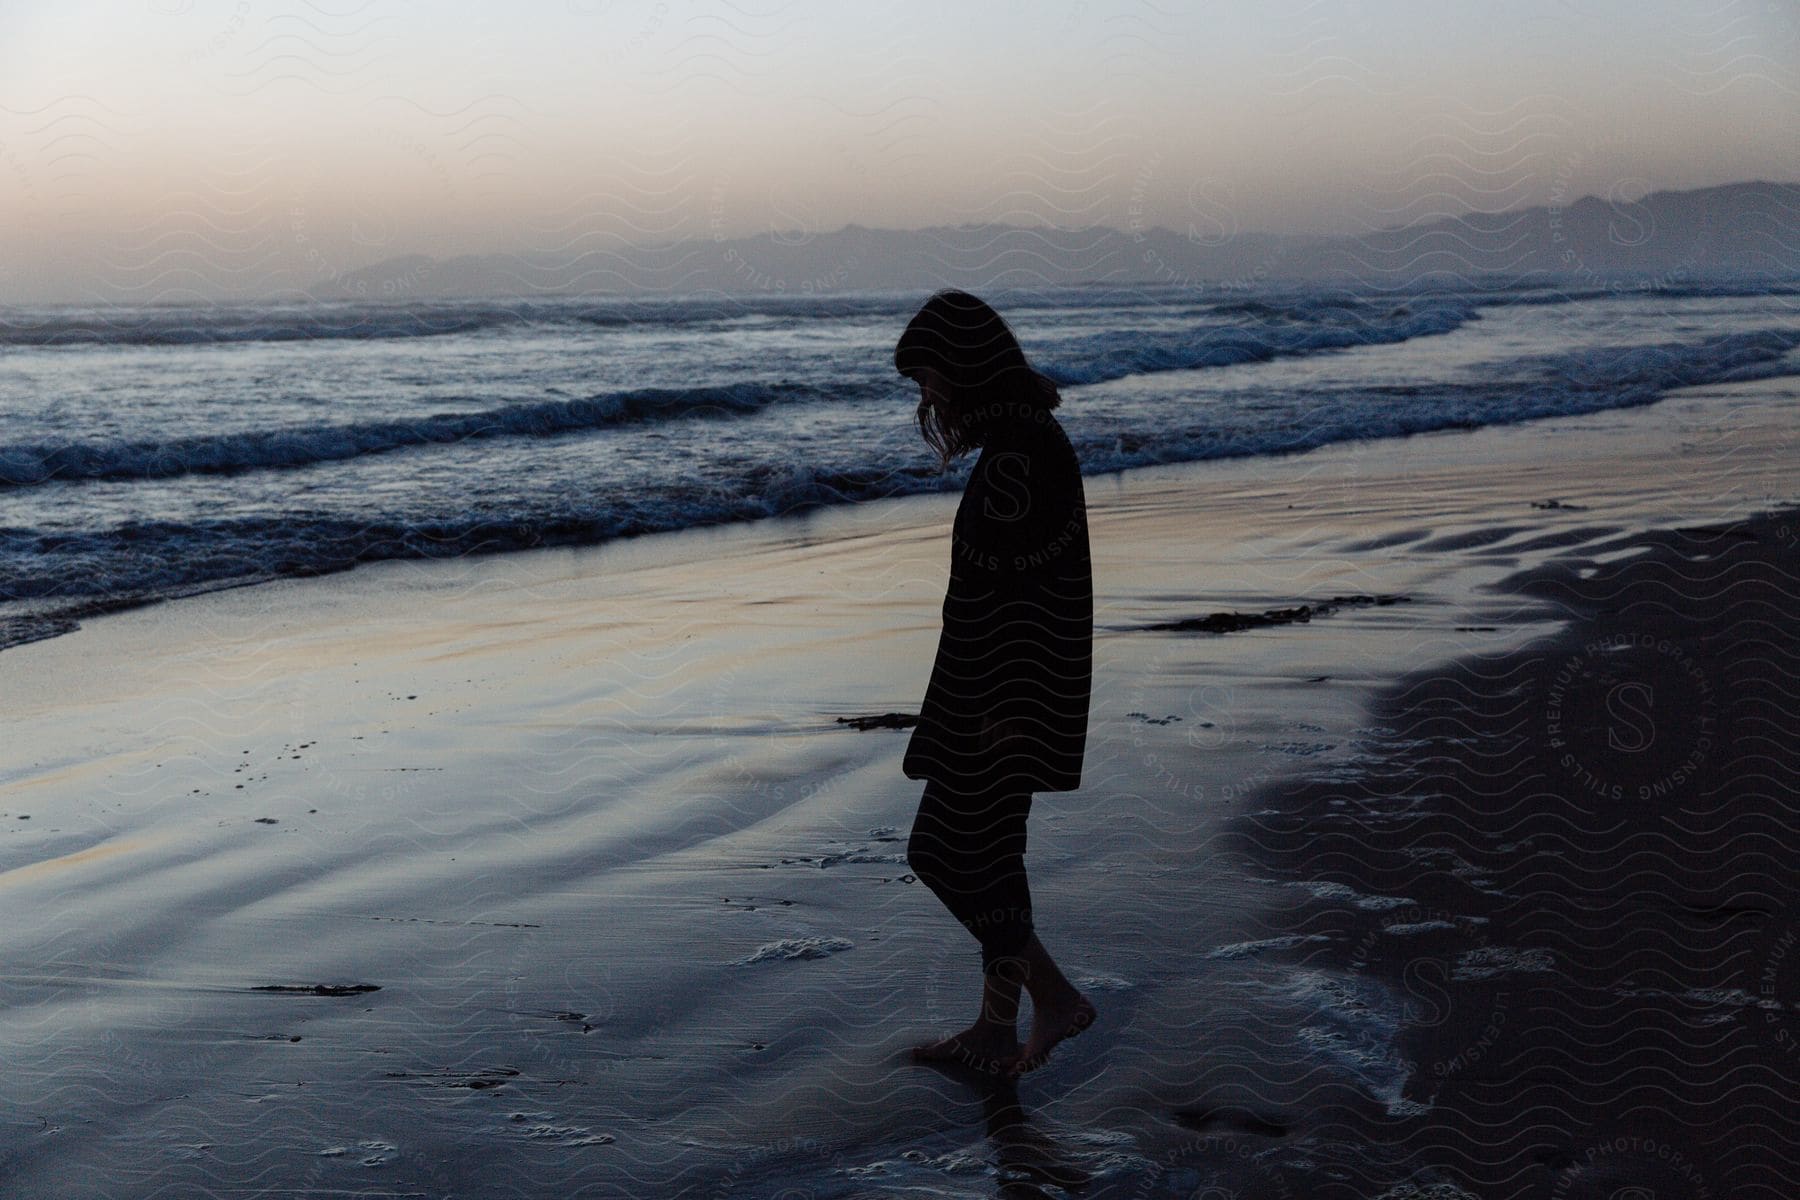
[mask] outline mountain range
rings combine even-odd
[[[915,289],[1090,283],[1184,283],[1229,289],[1282,280],[1323,280],[1387,288],[1451,282],[1497,273],[1579,280],[1653,277],[1662,284],[1729,274],[1788,275],[1800,273],[1800,183],[1743,182],[1691,190],[1657,191],[1631,200],[1583,197],[1572,202],[1436,219],[1349,236],[1233,232],[1217,214],[1182,229],[1089,227],[1077,229],[991,224],[892,230],[850,225],[834,231],[779,231],[738,238],[701,238],[645,246],[594,233],[557,250],[435,258],[421,253],[391,258],[337,277],[310,292],[317,299],[697,293],[802,295],[860,289]]]

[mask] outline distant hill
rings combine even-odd
[[[582,252],[462,256],[441,260],[418,254],[391,259],[336,278],[311,294],[320,299],[704,292],[805,294],[860,289],[1053,284],[1175,282],[1247,287],[1269,279],[1319,279],[1391,287],[1450,281],[1491,273],[1607,278],[1650,275],[1672,283],[1697,276],[1800,273],[1800,183],[1745,182],[1685,191],[1658,191],[1628,202],[1585,197],[1570,203],[1434,220],[1355,236],[1329,237],[1251,233],[1214,237],[1201,230],[1085,228],[1073,230],[990,225],[899,231],[852,226],[826,233],[787,232],[724,240],[700,239],[643,247],[597,236],[581,239]]]

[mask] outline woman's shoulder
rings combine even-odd
[[[973,504],[981,519],[1002,519],[1004,514],[1017,513],[1017,518],[1066,525],[1072,509],[1077,515],[1085,508],[1080,464],[1068,437],[1053,417],[1040,422],[1018,422],[986,441],[971,476],[964,501]]]
[[[995,425],[984,442],[984,452],[1024,454],[1057,466],[1073,467],[1079,472],[1078,458],[1073,446],[1061,424],[1049,410],[1041,410]]]

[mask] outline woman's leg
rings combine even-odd
[[[1035,1069],[1044,1063],[1055,1046],[1067,1038],[1075,1036],[1090,1026],[1098,1016],[1095,1007],[1064,975],[1034,933],[1019,956],[1021,982],[1031,995],[1033,1006],[1032,1034],[1019,1054],[1006,1065],[1014,1076]]]
[[[1017,1053],[1016,1020],[1021,986],[1026,982],[1021,956],[1031,939],[1031,907],[1023,860],[1030,794],[972,790],[965,793],[934,782],[926,786],[908,845],[907,859],[914,872],[980,943],[983,963],[983,992],[980,1011],[971,1029],[915,1050],[915,1057],[925,1060],[952,1060],[993,1071],[1008,1066]]]
[[[1024,862],[1030,794],[1002,791],[954,790],[934,782],[926,786],[908,844],[907,861],[917,876],[980,943],[984,970],[989,971],[1002,959],[1017,958],[1032,935],[1031,900]]]
[[[969,1030],[915,1050],[916,1059],[960,1061],[970,1065],[1019,1073],[1041,1066],[1057,1043],[1086,1029],[1097,1016],[1093,1005],[1065,976],[1034,933],[1028,883],[1023,860],[1031,796],[1002,789],[959,793],[932,782],[926,788],[908,845],[908,861],[915,873],[982,945],[983,996],[980,1014]],[[1034,1012],[1031,1036],[1021,1051],[1016,1044],[1016,1021],[1021,988],[1030,992]]]

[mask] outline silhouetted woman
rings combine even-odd
[[[1092,1024],[1096,1010],[1060,971],[1035,934],[1023,857],[1032,794],[1078,788],[1085,745],[1091,674],[1092,586],[1083,489],[1076,454],[1051,411],[1061,402],[1055,384],[1032,368],[1005,322],[990,306],[965,292],[946,290],[931,297],[909,324],[896,347],[895,367],[922,388],[917,423],[944,465],[971,449],[980,448],[955,519],[942,633],[920,717],[903,762],[906,776],[927,781],[906,851],[910,867],[980,943],[984,988],[979,1014],[971,1028],[913,1051],[920,1061],[949,1061],[1014,1074],[1039,1066],[1055,1044]],[[1015,1032],[1021,987],[1031,994],[1034,1015],[1030,1038],[1021,1049]]]

